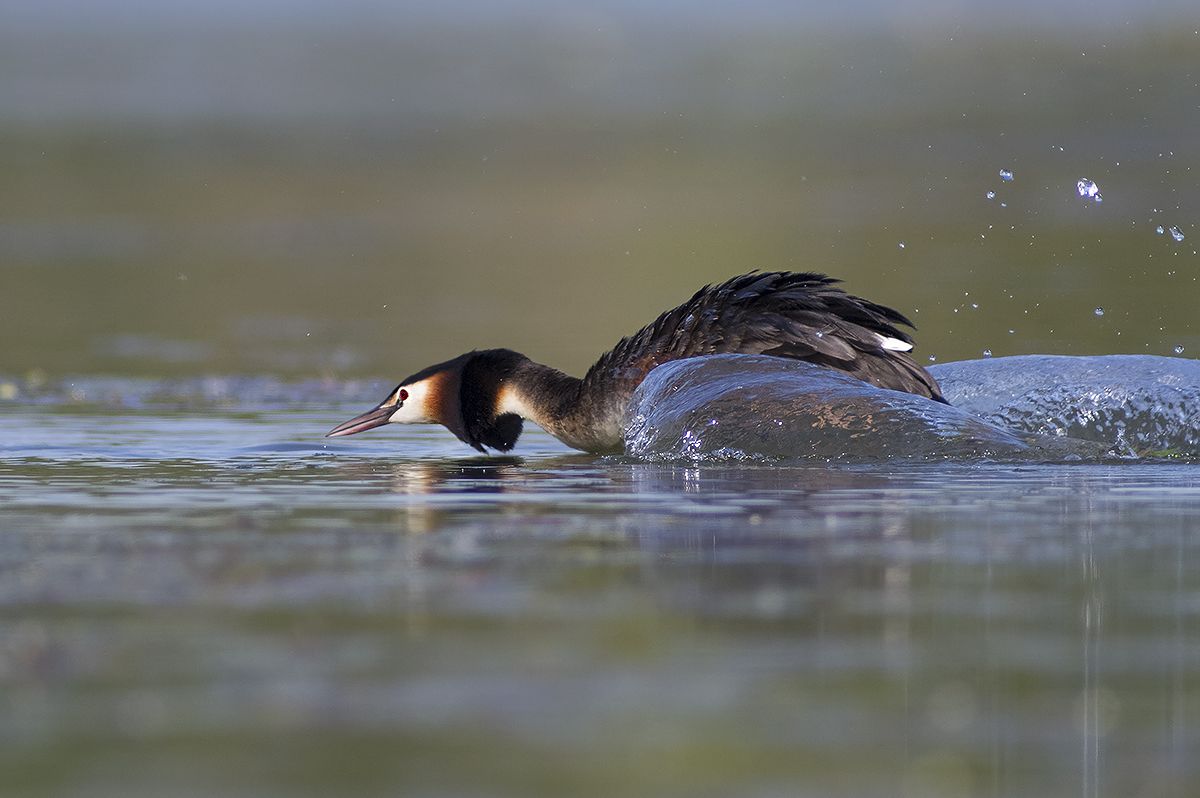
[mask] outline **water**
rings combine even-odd
[[[631,420],[625,436],[625,451],[641,459],[708,462],[770,459],[869,462],[885,458],[1023,459],[1031,450],[1027,442],[998,426],[988,424],[962,410],[915,395],[873,387],[845,373],[803,362],[765,356],[721,355],[670,362],[653,370],[637,390],[630,404]],[[1089,446],[1088,456],[1103,455]]]
[[[1018,356],[995,358],[985,349],[983,359],[930,366],[949,405],[870,385],[849,375],[812,364],[765,356],[723,355],[669,362],[651,372],[632,398],[625,451],[640,458],[702,462],[773,459],[872,462],[882,459],[931,459],[968,461],[989,458],[1013,461],[1084,460],[1097,462],[1116,457],[1200,458],[1200,365],[1195,360],[1142,355],[1070,356]]]
[[[1095,182],[1086,178],[1082,178],[1077,181],[1077,192],[1080,197],[1099,203],[1103,201],[1099,188]]]
[[[993,421],[899,415],[893,460],[658,462],[582,457],[531,431],[511,459],[479,458],[438,427],[392,428],[338,442],[319,438],[416,369],[477,347],[508,346],[579,375],[600,352],[706,284],[751,268],[822,269],[919,322],[917,358],[950,362],[982,352],[1162,353],[1195,348],[1196,251],[1147,230],[1197,219],[1197,106],[1176,90],[1195,70],[1194,1],[988,4],[611,4],[584,8],[562,3],[336,4],[125,2],[0,3],[0,373],[0,437],[0,795],[8,796],[855,796],[1192,796],[1197,782],[1197,490],[1193,463],[1142,458],[1058,464],[915,458],[900,446],[955,423],[995,436]],[[1068,194],[1082,173],[1116,192],[1100,207]],[[282,375],[293,378],[197,379],[204,374]]]
[[[283,384],[271,381],[152,383],[112,381],[48,388],[0,412],[0,777],[7,795],[794,795],[1189,795],[1197,780],[1200,700],[1200,477],[1193,466],[1158,462],[1082,465],[975,463],[661,464],[577,455],[535,429],[523,436],[516,457],[478,458],[438,426],[395,427],[340,442],[319,435],[387,385]]]
[[[1135,453],[1200,458],[1200,363],[1191,359],[1138,355],[1079,357],[1029,355],[942,364],[931,369],[949,401],[958,409],[1017,435],[1031,434],[1092,441],[1132,448]]]

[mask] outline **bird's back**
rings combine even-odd
[[[631,394],[648,372],[661,363],[695,356],[728,353],[763,354],[809,361],[845,372],[875,385],[944,401],[936,381],[905,350],[911,349],[911,338],[899,326],[913,326],[902,313],[848,294],[836,286],[838,280],[816,273],[754,272],[703,288],[681,305],[668,311],[600,357],[584,378],[584,391]]]

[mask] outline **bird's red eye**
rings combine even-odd
[[[409,395],[406,389],[400,389],[398,396],[400,402],[406,401]]]

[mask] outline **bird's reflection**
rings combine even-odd
[[[734,545],[766,519],[782,511],[795,518],[827,515],[831,497],[839,504],[851,493],[866,493],[874,497],[873,510],[899,513],[907,505],[900,494],[893,506],[886,499],[888,492],[897,490],[886,469],[855,471],[814,466],[776,467],[706,466],[636,462],[621,458],[571,455],[553,458],[487,457],[397,460],[381,466],[378,462],[357,460],[338,464],[339,477],[401,498],[396,521],[404,531],[426,533],[451,524],[464,515],[511,513],[542,516],[559,512],[568,506],[637,530],[637,538],[653,548],[659,538],[680,545],[681,516],[690,520],[683,526],[710,541],[713,533]],[[894,529],[895,521],[880,526],[881,530]]]
[[[1110,752],[1120,742],[1138,746],[1150,724],[1136,715],[1149,693],[1162,704],[1160,776],[1168,786],[1192,776],[1196,734],[1188,716],[1195,703],[1193,538],[1190,523],[1176,523],[1167,559],[1146,559],[1129,542],[1163,544],[1162,534],[1141,526],[1143,514],[1191,512],[1192,485],[1169,506],[1152,475],[1141,484],[1148,497],[1130,505],[1128,472],[1042,468],[980,471],[955,467],[840,468],[635,462],[623,458],[481,458],[358,464],[360,479],[382,494],[399,530],[418,533],[406,547],[404,611],[412,634],[436,633],[448,597],[486,614],[508,605],[539,620],[567,619],[563,628],[583,628],[593,619],[634,618],[635,643],[652,653],[703,641],[757,652],[756,671],[770,674],[781,700],[834,713],[859,711],[866,691],[892,709],[882,715],[913,742],[898,767],[912,794],[935,794],[945,779],[1001,778],[1013,756],[1038,757],[1042,749],[1010,738],[1013,720],[1035,715],[1055,736],[1054,757],[1072,761],[1082,795],[1099,795],[1114,776]],[[1157,586],[1140,594],[1144,615],[1130,615],[1117,590],[1144,580]],[[1144,665],[1129,657],[1134,645],[1149,639]],[[593,641],[611,630],[598,623]]]
[[[398,512],[397,520],[402,528],[412,533],[425,534],[441,528],[449,517],[464,510],[471,498],[503,494],[522,478],[520,471],[522,460],[516,457],[478,457],[449,461],[422,461],[392,464],[388,470],[388,484],[391,492],[409,498]]]
[[[699,568],[698,579],[718,597],[737,593],[769,615],[789,612],[779,599],[811,590],[804,598],[816,613],[832,608],[842,590],[880,592],[891,607],[907,606],[911,579],[909,562],[902,557],[883,564],[877,555],[881,547],[901,550],[911,542],[911,518],[902,499],[888,500],[889,491],[899,492],[886,470],[854,471],[811,467],[781,468],[708,467],[573,456],[529,461],[511,457],[395,462],[374,475],[398,501],[393,512],[396,529],[418,536],[442,533],[440,546],[458,541],[505,557],[512,553],[503,540],[518,540],[536,547],[527,557],[569,549],[572,555],[614,562],[613,570],[653,587],[662,604],[680,607],[705,600],[677,578],[682,568]],[[892,617],[884,634],[902,659],[907,657],[908,619]],[[874,555],[856,563],[845,561],[844,552],[858,549]],[[858,507],[862,495],[873,497],[869,508]]]

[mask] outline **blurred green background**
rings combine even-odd
[[[472,347],[508,346],[577,373],[603,350],[703,284],[752,268],[818,270],[846,279],[849,290],[895,306],[917,321],[919,354],[944,360],[1019,353],[1200,352],[1196,328],[1200,106],[1200,14],[1192,3],[1085,2],[992,4],[963,2],[805,4],[469,2],[429,5],[394,3],[71,2],[0,4],[0,372],[145,374],[248,373],[399,376]],[[1092,204],[1075,195],[1081,176],[1098,182],[1105,202]],[[1177,225],[1184,241],[1154,230]]]

